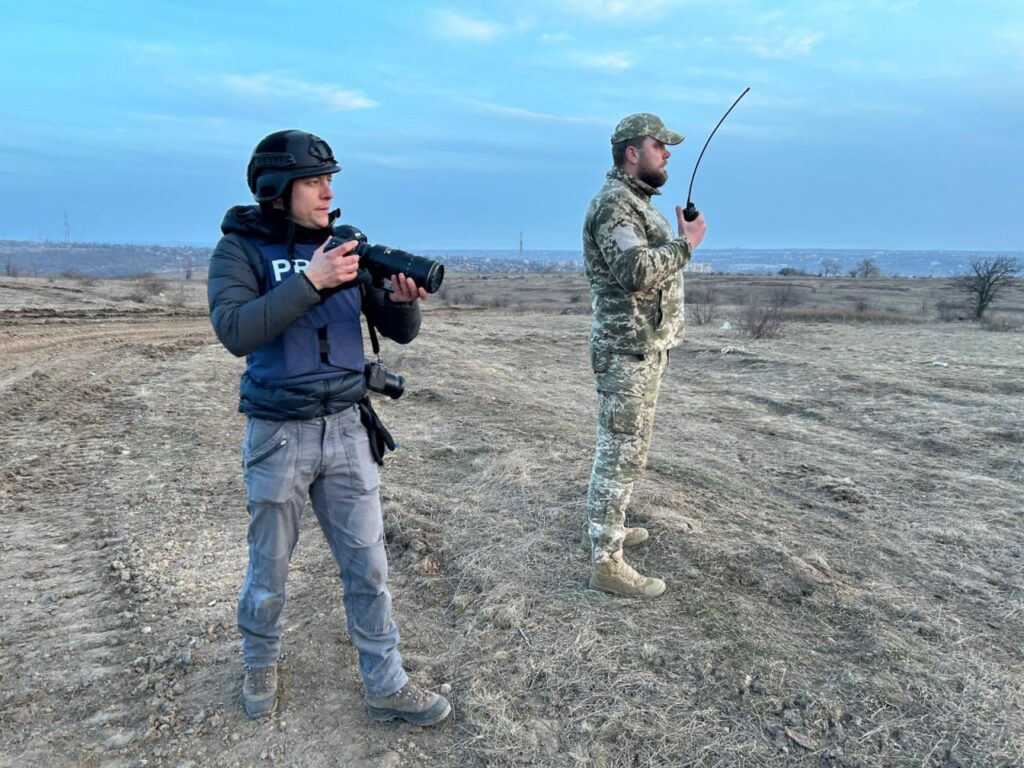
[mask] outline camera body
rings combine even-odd
[[[359,265],[368,272],[375,285],[382,286],[393,275],[404,274],[429,293],[435,293],[443,282],[444,266],[439,262],[383,245],[371,245],[362,231],[350,225],[339,225],[334,228],[334,234],[323,250],[326,252],[354,239],[358,244],[354,251],[359,257]]]
[[[385,395],[392,399],[398,399],[404,393],[404,377],[398,374],[390,373],[384,365],[378,361],[367,361],[364,370],[367,386],[369,390]]]

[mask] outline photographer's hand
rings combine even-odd
[[[326,242],[315,251],[305,272],[305,276],[318,291],[335,287],[353,281],[356,277],[359,266],[359,254],[351,253],[358,244],[354,239],[326,252],[323,250]]]
[[[392,275],[390,279],[393,286],[393,291],[387,295],[389,300],[395,303],[408,303],[420,299],[427,299],[428,293],[424,288],[418,287],[413,279],[406,276],[401,272],[397,275]]]

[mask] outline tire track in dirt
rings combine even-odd
[[[133,658],[134,606],[117,588],[132,575],[123,568],[110,569],[121,544],[117,510],[110,507],[110,481],[127,451],[125,442],[132,420],[127,410],[131,386],[163,356],[177,354],[207,342],[212,336],[205,321],[166,319],[153,325],[115,323],[88,330],[68,326],[5,330],[0,348],[5,368],[0,386],[0,453],[4,456],[0,480],[0,505],[2,509],[0,567],[3,622],[0,709],[0,765],[92,765],[104,753],[138,736],[138,726],[123,728],[139,705],[138,695],[122,689],[121,677]]]

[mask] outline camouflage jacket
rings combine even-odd
[[[682,266],[691,259],[691,246],[685,238],[677,237],[671,225],[651,203],[652,195],[660,193],[657,189],[617,169],[607,173],[607,181],[588,206],[583,229],[584,262],[591,289],[593,316],[590,338],[591,350],[641,354],[667,349],[676,345],[684,326]]]

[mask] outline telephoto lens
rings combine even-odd
[[[441,285],[444,274],[444,267],[441,263],[394,248],[382,245],[371,245],[367,243],[360,243],[354,251],[360,255],[360,265],[366,267],[375,280],[389,279],[391,275],[404,274],[429,293],[435,293]]]

